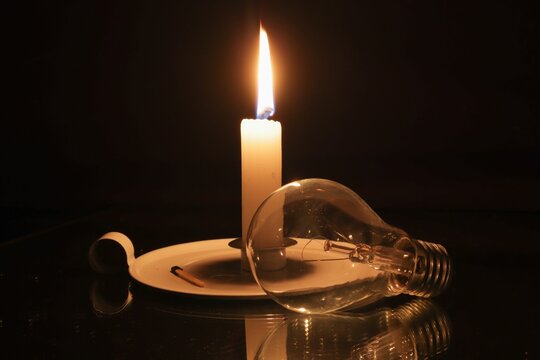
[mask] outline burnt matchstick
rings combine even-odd
[[[205,283],[204,282],[188,272],[181,267],[174,265],[176,266],[172,266],[170,272],[176,276],[181,278],[199,287],[205,287]]]

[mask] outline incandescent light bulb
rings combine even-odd
[[[247,236],[247,252],[252,272],[258,283],[269,296],[288,309],[303,313],[325,313],[347,308],[363,306],[385,297],[404,293],[425,297],[435,296],[445,289],[450,281],[452,271],[451,262],[446,249],[441,245],[410,238],[404,231],[385,223],[356,193],[339,183],[322,179],[306,179],[285,185],[270,195],[261,205],[253,217]]]

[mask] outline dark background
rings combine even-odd
[[[160,247],[196,240],[231,237],[240,235],[240,121],[254,116],[256,104],[256,65],[260,19],[268,29],[275,76],[276,119],[283,125],[283,181],[317,176],[336,180],[354,189],[390,223],[407,230],[412,236],[445,245],[452,257],[456,269],[452,287],[435,300],[447,312],[454,329],[449,359],[533,359],[538,351],[538,297],[532,285],[539,279],[540,231],[540,133],[538,100],[538,2],[453,0],[265,1],[30,0],[3,3],[3,90],[0,181],[0,339],[3,354],[32,358],[165,358],[175,356],[234,359],[245,350],[245,323],[183,316],[193,303],[200,309],[219,311],[222,301],[154,297],[135,284],[134,306],[118,317],[106,318],[96,313],[88,293],[107,280],[88,269],[88,246],[107,231],[120,231],[132,237],[137,256]],[[126,273],[114,278],[104,299],[118,300],[130,281]],[[243,314],[243,304],[231,303]]]
[[[240,233],[240,120],[256,115],[256,66],[260,19],[268,30],[274,69],[276,112],[274,118],[283,124],[283,181],[317,176],[339,181],[355,190],[376,209],[426,209],[450,211],[538,212],[539,208],[540,151],[537,98],[538,78],[538,5],[531,1],[269,1],[265,3],[245,1],[114,1],[27,1],[4,13],[9,17],[4,56],[14,64],[5,69],[8,95],[2,118],[2,180],[1,184],[2,240],[10,239],[109,207],[181,209],[214,207],[237,213]]]

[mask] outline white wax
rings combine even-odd
[[[245,245],[247,233],[251,220],[255,212],[260,205],[272,192],[281,187],[282,179],[281,127],[281,125],[278,121],[270,120],[260,120],[244,119],[241,124],[241,151],[242,185],[242,268],[247,270],[249,267],[245,251]]]

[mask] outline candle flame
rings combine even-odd
[[[273,87],[272,72],[268,37],[266,32],[261,25],[260,32],[259,57],[258,74],[258,93],[257,116],[258,119],[267,119],[274,114]]]

